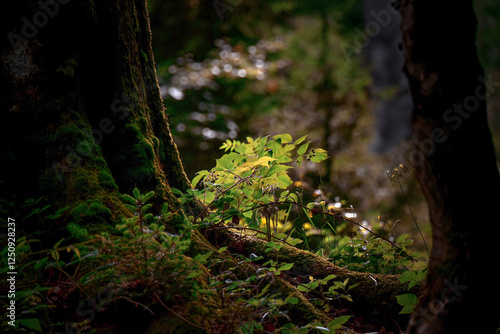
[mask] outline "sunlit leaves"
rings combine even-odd
[[[288,205],[288,213],[291,207],[290,203],[298,202],[298,195],[287,190],[293,183],[287,171],[294,167],[292,163],[297,162],[299,167],[304,158],[313,163],[318,163],[328,158],[327,152],[323,149],[313,148],[304,135],[294,142],[292,136],[288,134],[280,134],[272,137],[246,138],[245,142],[233,140],[227,140],[219,147],[226,152],[223,156],[216,160],[216,166],[210,170],[199,171],[193,179],[191,183],[194,189],[188,189],[186,194],[175,193],[183,205],[195,199],[201,202],[205,207],[202,213],[206,214],[203,219],[206,225],[223,222],[233,226],[243,223],[247,228],[258,231],[262,231],[270,242],[272,233],[276,234],[280,223],[277,214],[281,206]],[[303,240],[291,238],[288,234],[282,238],[276,238],[292,245],[298,245]],[[199,223],[198,216],[193,218],[194,223]],[[267,249],[277,249],[273,246]]]
[[[273,137],[275,139],[281,143],[282,144],[290,143],[292,140],[292,139],[291,135],[287,134],[281,134]]]

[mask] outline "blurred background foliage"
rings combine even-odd
[[[169,118],[170,128],[181,153],[187,175],[192,178],[198,170],[212,168],[222,153],[219,148],[224,140],[289,133],[295,138],[305,135],[317,146],[328,150],[330,157],[320,168],[306,165],[291,176],[312,197],[362,212],[360,222],[373,229],[385,229],[395,236],[407,233],[422,248],[413,218],[417,219],[429,243],[430,232],[425,201],[411,173],[394,172],[404,161],[405,152],[408,148],[409,118],[411,107],[406,81],[401,69],[403,62],[400,49],[398,3],[385,0],[300,1],[296,0],[196,0],[174,1],[149,0],[153,46],[162,94]],[[496,42],[499,30],[500,4],[490,0],[480,0],[475,2],[479,22],[478,49],[486,73],[500,78],[500,45]],[[497,90],[489,101],[490,121],[493,132],[499,133],[500,120],[496,113],[500,106]],[[495,136],[496,148],[500,147],[500,140]]]

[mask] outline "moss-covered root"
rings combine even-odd
[[[282,308],[286,310],[288,315],[295,325],[299,326],[303,326],[311,323],[318,322],[325,325],[332,320],[319,310],[299,291],[292,285],[279,277],[275,277],[271,287],[272,290],[278,291],[282,295],[284,299],[289,296],[296,297],[299,301],[294,304],[285,304]],[[344,327],[343,327],[335,332],[337,333],[342,334],[356,334],[356,333]]]
[[[319,322],[326,325],[331,319],[309,302],[306,297],[292,285],[278,276],[269,276],[266,283],[270,285],[269,292],[273,295],[279,295],[283,301],[289,296],[296,297],[298,301],[294,304],[285,304],[280,307],[288,312],[287,314],[295,325],[300,326],[315,322]],[[193,231],[191,238],[190,256],[195,256],[198,254],[206,254],[212,251],[212,255],[209,260],[212,275],[216,275],[230,270],[233,275],[239,279],[244,280],[252,275],[256,275],[256,268],[245,262],[238,261],[228,252],[218,252],[216,247],[208,242],[207,239],[202,236],[199,231]],[[345,328],[343,328],[336,333],[347,334],[355,333]]]
[[[408,319],[406,315],[400,315],[401,307],[397,302],[395,296],[408,293],[408,286],[400,283],[398,275],[386,275],[354,272],[339,267],[325,259],[310,252],[298,249],[289,245],[285,245],[278,250],[274,250],[266,253],[266,242],[260,239],[233,233],[225,229],[209,235],[210,240],[222,246],[227,246],[229,251],[233,253],[241,253],[247,255],[253,253],[259,256],[263,256],[267,259],[272,259],[288,263],[294,263],[292,270],[293,274],[304,277],[312,276],[316,278],[323,278],[331,274],[337,275],[336,281],[343,281],[348,278],[350,285],[359,284],[356,288],[350,291],[353,301],[350,307],[358,316],[375,316],[380,319],[401,324],[407,323]],[[415,285],[410,292],[418,293],[420,287]]]

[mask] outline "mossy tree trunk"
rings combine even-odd
[[[120,193],[130,193],[135,186],[144,192],[154,190],[156,194],[156,208],[166,200],[174,210],[177,206],[169,188],[186,189],[189,185],[167,125],[167,118],[159,92],[152,51],[148,17],[145,1],[61,1],[19,2],[12,4],[10,9],[2,11],[2,44],[0,57],[2,61],[1,76],[2,158],[4,184],[1,195],[12,208],[27,199],[45,196],[45,201],[59,207],[69,205],[75,219],[90,214],[112,222],[125,212]]]
[[[21,218],[19,209],[27,198],[43,198],[42,205],[51,204],[54,208],[70,207],[56,225],[22,226],[23,231],[45,230],[43,247],[50,247],[62,237],[67,236],[66,225],[75,222],[93,233],[105,230],[131,213],[125,207],[122,193],[130,194],[135,186],[143,192],[155,191],[154,210],[158,214],[165,201],[174,215],[168,226],[173,229],[185,219],[184,212],[171,192],[172,186],[184,191],[190,187],[177,150],[170,133],[156,77],[146,2],[142,0],[109,0],[95,1],[43,0],[10,3],[10,8],[3,10],[0,19],[0,29],[3,37],[0,52],[1,67],[0,72],[0,109],[2,181],[0,190],[2,216]],[[391,299],[388,314],[394,314],[394,295],[406,290],[399,286],[387,294],[387,286],[398,284],[396,276],[378,280],[385,290],[377,289],[373,277],[337,270],[344,277],[349,277],[367,288],[358,294],[355,301],[361,305],[383,305],[385,300]],[[277,277],[276,282],[286,295],[291,291],[301,296],[294,321],[301,323],[317,320],[327,321],[328,317],[317,310],[290,284]],[[315,270],[327,272],[335,266],[304,251],[288,255],[287,261],[301,264],[305,271],[304,254],[312,256],[307,260]],[[193,232],[191,252],[218,251],[198,233]],[[249,243],[244,252],[260,252],[262,243]],[[227,261],[234,267],[239,263],[231,256],[224,253]]]
[[[433,235],[431,256],[428,275],[419,306],[412,318],[408,333],[494,333],[498,326],[499,304],[500,292],[496,277],[488,269],[496,265],[499,252],[497,239],[500,233],[496,209],[500,201],[500,181],[490,131],[487,124],[486,99],[499,83],[492,81],[491,74],[484,74],[476,53],[475,39],[477,23],[471,1],[449,1],[439,2],[424,0],[413,1],[403,0],[402,5],[403,47],[406,59],[405,70],[408,77],[414,102],[412,121],[413,141],[414,145],[409,157],[413,164],[416,176],[427,198]]]

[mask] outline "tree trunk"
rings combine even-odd
[[[189,185],[167,125],[165,113],[157,82],[145,1],[86,1],[72,2],[60,0],[36,3],[18,2],[9,10],[1,11],[4,37],[0,56],[2,60],[1,80],[2,140],[2,163],[6,168],[2,198],[7,198],[11,208],[27,199],[45,196],[45,201],[59,207],[69,205],[73,216],[77,218],[86,213],[88,217],[90,207],[99,208],[92,212],[110,221],[116,221],[126,210],[123,206],[120,193],[130,193],[135,186],[144,192],[154,190],[156,209],[166,200],[174,211],[178,206],[168,187],[187,189]],[[89,223],[93,219],[80,219],[82,224]]]
[[[407,333],[494,333],[498,326],[499,303],[495,302],[500,297],[496,279],[487,269],[496,265],[499,252],[496,239],[500,233],[498,218],[494,210],[500,201],[500,180],[486,114],[486,99],[499,83],[493,82],[490,74],[485,75],[477,57],[475,44],[476,20],[471,1],[458,1],[433,2],[426,0],[402,0],[402,19],[403,47],[406,60],[404,69],[408,77],[414,103],[412,118],[413,146],[408,159],[413,163],[415,173],[428,201],[433,234],[431,256],[428,275],[418,308],[413,315]]]

